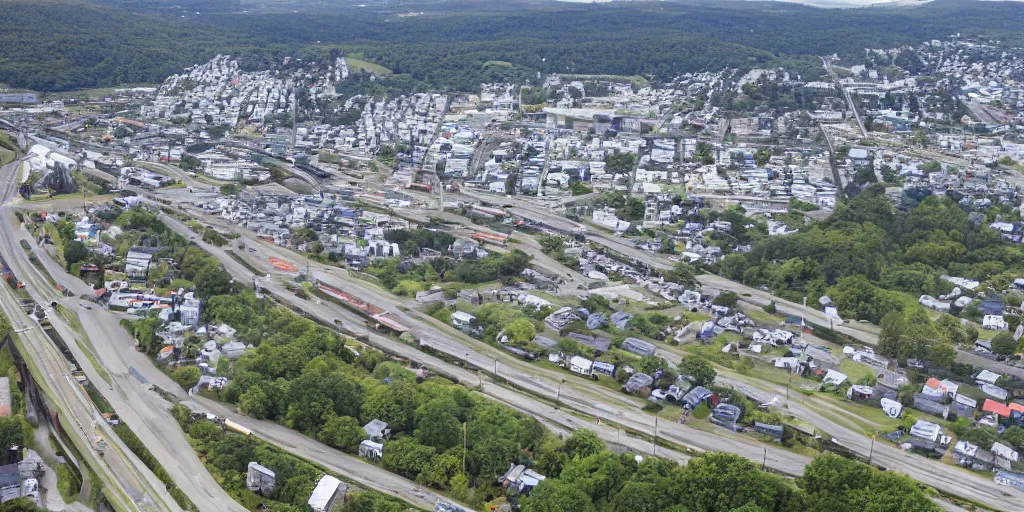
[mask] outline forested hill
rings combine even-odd
[[[916,8],[824,10],[783,3],[725,2],[707,4],[651,2],[604,4],[523,4],[520,9],[485,10],[486,1],[471,2],[449,11],[443,2],[426,4],[423,16],[397,16],[412,5],[395,4],[382,13],[380,5],[364,9],[335,7],[323,12],[308,11],[256,13],[239,10],[241,3],[190,1],[187,13],[159,0],[107,0],[108,4],[14,0],[0,0],[0,82],[14,87],[53,91],[128,83],[159,82],[169,74],[219,53],[231,53],[248,67],[265,65],[286,55],[325,54],[330,47],[357,53],[402,75],[408,82],[435,89],[469,89],[484,81],[535,76],[537,71],[591,73],[669,77],[679,73],[727,66],[750,67],[806,57],[796,69],[814,74],[821,67],[810,56],[829,53],[860,54],[864,48],[911,44],[956,33],[1015,37],[1024,22],[1024,6],[1011,2],[982,2],[971,0],[941,0]],[[513,63],[511,68],[482,65],[495,60]]]

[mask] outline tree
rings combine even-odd
[[[1013,335],[1007,332],[1001,332],[992,338],[991,343],[993,352],[997,354],[1006,356],[1011,355],[1016,352],[1018,344],[1013,338]]]
[[[6,449],[12,446],[26,446],[26,435],[31,439],[31,428],[27,423],[22,416],[9,416],[0,418],[0,449]]]
[[[805,469],[804,474],[796,483],[809,495],[806,501],[808,512],[858,512],[866,510],[889,510],[935,512],[939,510],[915,482],[906,476],[893,472],[883,472],[862,463],[831,454],[822,454],[815,458]]]
[[[238,410],[242,413],[257,419],[271,418],[275,417],[279,414],[282,400],[280,388],[272,383],[262,382],[251,386],[238,398]]]
[[[580,487],[563,482],[558,479],[546,479],[531,491],[530,495],[521,499],[522,512],[595,512],[596,508],[588,495]]]
[[[321,430],[317,435],[318,440],[331,446],[350,452],[355,450],[366,436],[366,434],[357,420],[348,416],[343,416],[331,415],[327,420]]]
[[[451,396],[440,396],[425,403],[416,409],[415,415],[416,421],[415,438],[421,444],[433,447],[442,452],[460,443],[463,436],[463,427],[459,417],[462,411],[460,407]]]
[[[754,154],[755,163],[758,167],[762,167],[768,163],[772,155],[771,148],[764,147],[757,150]]]
[[[683,356],[678,366],[680,375],[692,379],[695,385],[703,386],[707,386],[713,383],[717,373],[713,366],[707,360],[700,356],[694,355]]]
[[[79,262],[84,261],[89,257],[89,252],[85,245],[81,241],[74,240],[64,246],[63,257],[69,269],[72,264]]]
[[[524,318],[520,318],[509,323],[505,328],[505,334],[509,337],[509,342],[517,344],[526,343],[533,340],[536,336],[536,329],[531,321]]]
[[[198,383],[201,376],[201,370],[195,366],[183,366],[174,370],[171,374],[172,379],[184,389],[188,390],[195,386]]]
[[[1001,439],[1005,443],[1015,447],[1024,447],[1024,427],[1015,425],[1006,429],[1003,433]]]
[[[686,496],[686,509],[691,510],[713,511],[728,510],[752,503],[768,510],[787,510],[792,504],[796,504],[796,490],[780,476],[763,472],[752,462],[739,456],[725,453],[710,453],[691,459],[679,480],[676,488],[680,496]]]
[[[719,306],[724,306],[732,308],[736,307],[739,299],[738,295],[732,291],[724,291],[717,296],[712,300],[712,304]]]
[[[386,422],[393,430],[411,432],[415,412],[420,405],[422,399],[414,383],[398,380],[392,380],[389,384],[373,387],[367,393],[365,401],[362,405],[361,416],[364,424],[376,419]],[[378,365],[378,368],[387,368],[382,365]]]
[[[574,432],[565,442],[563,449],[569,459],[584,458],[599,453],[605,449],[605,444],[593,431],[582,429]]]
[[[209,264],[201,269],[197,274],[195,279],[196,285],[195,293],[199,298],[207,299],[217,295],[226,295],[231,292],[232,280],[230,276],[217,264]]]
[[[410,437],[403,437],[398,439],[386,442],[384,446],[382,463],[384,468],[414,480],[427,466],[435,453],[434,448],[419,444],[416,440]]]
[[[226,196],[232,196],[238,194],[238,187],[234,184],[228,183],[221,186],[219,190],[220,194]]]

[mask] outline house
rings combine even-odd
[[[589,347],[599,354],[605,353],[610,349],[612,341],[610,338],[598,337],[594,337],[578,333],[568,333],[568,336],[577,342],[581,344]]]
[[[334,509],[335,505],[341,505],[344,501],[345,496],[347,492],[347,485],[343,483],[338,479],[330,475],[324,475],[318,482],[311,494],[307,502],[314,512],[329,512]]]
[[[742,418],[742,410],[738,407],[732,404],[724,403],[719,403],[714,409],[712,413],[713,418],[725,423],[734,424]]]
[[[465,289],[459,291],[457,295],[457,300],[463,300],[473,305],[480,305],[482,302],[482,298],[479,291],[471,289]]]
[[[1017,462],[1019,458],[1019,453],[1011,448],[998,442],[994,442],[991,448],[991,452],[997,457],[1010,463]]]
[[[195,326],[199,324],[201,312],[201,300],[193,298],[191,292],[186,294],[181,304],[177,307],[179,314],[179,320],[183,325],[190,326]]]
[[[628,326],[628,322],[633,316],[623,311],[615,311],[610,317],[611,324],[617,329],[621,330],[625,330]]]
[[[690,408],[696,408],[699,404],[709,400],[711,401],[715,401],[713,393],[703,386],[696,386],[684,395],[683,400],[684,405]]]
[[[929,378],[922,388],[921,394],[935,399],[935,401],[941,401],[946,397],[955,397],[959,388],[959,384],[946,380],[940,381],[934,378]]]
[[[368,440],[363,440],[358,447],[358,455],[361,457],[376,460],[381,460],[383,455],[383,445],[384,444]]]
[[[954,398],[954,402],[958,417],[973,417],[975,411],[977,407],[977,401],[974,399],[963,394],[959,394]]]
[[[982,412],[991,413],[1004,418],[1010,418],[1011,414],[1011,410],[1010,407],[1004,404],[990,399],[986,399],[982,406]]]
[[[1001,315],[985,315],[983,318],[983,328],[987,330],[991,330],[1004,331],[1008,330],[1008,325],[1003,316]]]
[[[910,435],[934,443],[938,441],[939,437],[942,433],[941,427],[937,424],[922,420],[918,420],[911,428]]]
[[[596,373],[601,373],[610,376],[614,377],[616,365],[611,363],[605,362],[595,361],[593,367],[593,371]]]
[[[882,398],[880,401],[881,408],[889,417],[895,419],[900,417],[904,406],[898,401],[886,398]]]
[[[427,304],[437,302],[445,301],[445,292],[442,290],[427,290],[417,292],[415,298],[416,302],[422,304]]]
[[[1005,402],[1008,396],[1008,391],[1000,387],[992,385],[986,383],[980,386],[983,393],[1001,402]]]
[[[246,486],[251,491],[266,494],[272,491],[276,484],[276,477],[273,471],[253,461],[248,464],[246,482]]]
[[[848,378],[847,375],[837,371],[829,369],[826,373],[822,381],[823,385],[831,385],[837,387],[841,386]]]
[[[125,265],[125,272],[130,277],[136,279],[146,279],[153,255],[142,251],[137,248],[131,248],[127,255]]]
[[[929,396],[918,393],[913,394],[913,402],[910,408],[943,418],[948,418],[949,407],[940,404]]]
[[[584,375],[591,376],[593,369],[593,361],[583,357],[577,356],[573,356],[570,360],[570,371]]]
[[[995,476],[994,481],[999,484],[1013,487],[1024,492],[1024,474],[1007,471],[998,471]]]
[[[363,426],[363,429],[369,440],[378,442],[390,437],[391,430],[388,428],[388,424],[378,419],[375,419]]]
[[[623,391],[630,394],[633,394],[644,388],[650,387],[653,383],[653,379],[651,376],[641,373],[633,373],[623,387]]]
[[[470,327],[476,319],[476,317],[468,313],[461,311],[455,311],[451,316],[451,322],[454,327],[462,329]]]
[[[998,379],[1002,377],[1001,375],[991,371],[987,370],[982,370],[979,374],[975,376],[975,381],[980,385],[984,384],[988,384],[995,385]]]
[[[621,348],[627,351],[644,357],[653,356],[657,348],[653,344],[637,338],[629,337],[622,342]]]
[[[502,485],[506,492],[518,494],[528,494],[531,489],[535,487],[542,481],[546,479],[545,476],[520,464],[510,464],[510,468],[502,475],[498,477],[497,482]]]

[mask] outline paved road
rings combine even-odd
[[[829,59],[823,58],[821,59],[827,72],[836,84],[842,94],[843,94],[849,109],[853,111],[860,132],[862,137],[867,137],[868,133],[858,110],[854,104],[850,93],[848,89],[846,89],[840,81]]]
[[[0,307],[19,334],[19,349],[29,364],[37,381],[58,408],[68,433],[89,465],[113,492],[110,498],[118,508],[128,510],[181,510],[154,474],[131,453],[94,406],[82,388],[70,375],[71,365],[50,339],[21,308],[18,299],[8,287],[0,285]],[[0,231],[0,249],[7,263],[19,278],[25,282],[34,299],[45,305],[44,290],[53,290],[52,285],[38,277],[22,248],[16,242],[8,206],[0,207],[0,215],[5,225]],[[5,200],[14,194],[19,178],[16,174],[17,164],[11,164],[0,170],[1,187]],[[109,444],[105,456],[99,457],[93,449],[92,444],[97,435]],[[52,323],[56,331],[73,346],[73,340],[61,331],[61,324],[55,313],[51,311]]]

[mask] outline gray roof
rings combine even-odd
[[[629,337],[625,339],[622,344],[622,349],[641,356],[652,356],[655,352],[656,348],[652,343],[636,338]]]

